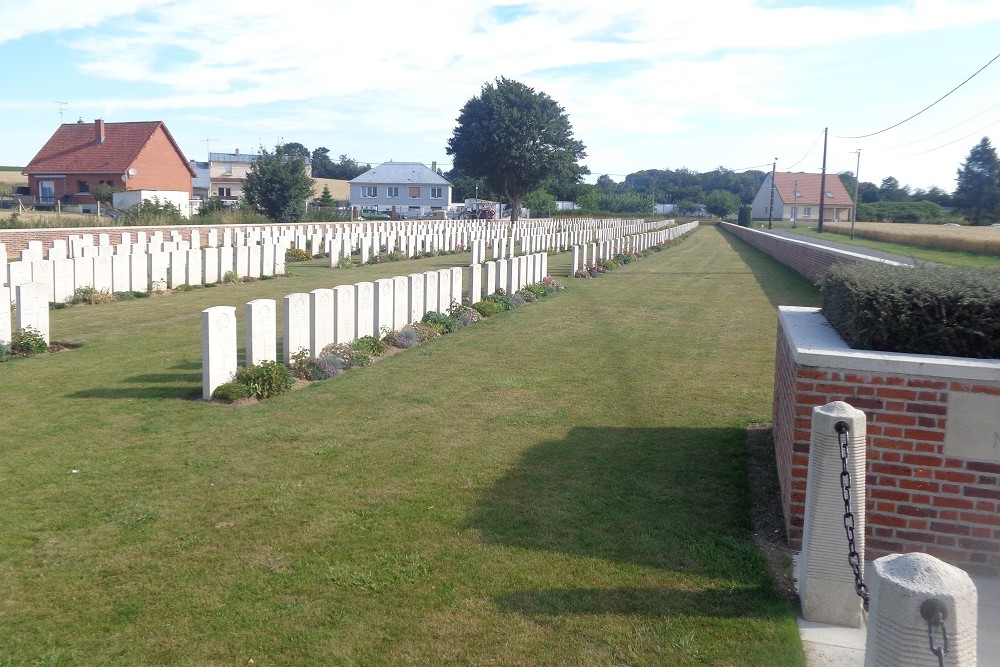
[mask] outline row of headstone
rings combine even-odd
[[[589,268],[602,260],[613,258],[616,254],[641,252],[649,247],[673,240],[687,234],[698,226],[698,221],[656,231],[594,243],[589,243],[573,246],[570,272],[570,276],[575,275],[577,271]]]
[[[50,340],[48,285],[28,282],[18,285],[13,291],[16,306],[15,325],[16,329],[23,329],[29,327],[42,336],[47,344]],[[4,286],[0,286],[0,304],[5,304],[4,311],[6,315],[0,316],[0,344],[8,344],[12,338],[11,314],[8,306],[11,302],[12,292],[11,288]]]
[[[288,365],[294,356],[304,350],[311,356],[317,356],[330,344],[348,343],[364,336],[381,336],[385,331],[398,330],[409,323],[421,321],[428,311],[448,312],[454,302],[463,302],[463,284],[468,286],[469,302],[475,303],[501,288],[513,293],[529,283],[540,282],[547,273],[547,255],[542,253],[469,266],[469,279],[465,279],[463,267],[455,267],[314,290],[286,295],[282,303],[282,359]],[[203,396],[207,401],[219,385],[232,380],[237,369],[237,325],[234,307],[218,306],[202,310]],[[278,304],[274,299],[258,299],[247,303],[244,315],[246,364],[278,360],[277,316]]]
[[[274,244],[228,247],[224,246],[139,253],[87,256],[72,258],[8,262],[6,266],[6,284],[12,289],[27,282],[47,285],[48,301],[64,302],[72,297],[78,288],[87,287],[110,292],[133,291],[156,291],[175,288],[183,284],[202,285],[220,282],[230,272],[235,272],[240,278],[282,275],[285,271],[285,254],[282,248]]]

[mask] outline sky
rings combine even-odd
[[[53,0],[0,0],[0,62],[4,63],[0,99],[0,165],[25,166],[62,122],[162,120],[189,159],[206,160],[208,151],[253,153],[288,141],[329,149],[332,158],[344,154],[363,163],[410,161],[451,169],[446,147],[463,105],[502,75],[551,96],[567,113],[576,137],[586,145],[591,182],[604,173],[620,183],[627,174],[646,169],[735,170],[821,171],[827,127],[827,173],[860,170],[861,180],[878,183],[890,175],[909,187],[954,189],[957,170],[982,136],[1000,144],[1000,58],[975,73],[1000,54],[1000,3],[995,0],[613,0],[427,0],[417,3],[394,0],[286,0],[279,2],[157,0],[105,3]]]

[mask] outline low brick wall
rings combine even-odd
[[[850,350],[815,308],[781,307],[779,316],[773,413],[775,446],[786,525],[792,549],[801,549],[812,409],[835,400],[845,401],[867,414],[867,493],[866,560],[871,560],[891,553],[926,552],[970,572],[996,577],[1000,574],[1000,409],[1000,361]]]
[[[830,267],[836,264],[875,261],[896,264],[890,261],[806,242],[774,235],[766,232],[728,223],[720,223],[720,227],[791,268],[814,283],[819,282]]]

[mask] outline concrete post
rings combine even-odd
[[[867,633],[865,667],[894,667],[898,665],[935,667],[940,663],[930,647],[927,621],[922,612],[926,602],[928,611],[934,608],[930,600],[939,600],[942,619],[948,637],[946,663],[950,667],[974,667],[977,663],[977,591],[968,573],[924,553],[891,554],[873,561],[871,587],[872,598]],[[943,648],[943,633],[936,627],[932,633],[937,647]]]
[[[864,561],[865,509],[866,431],[865,414],[840,400],[813,409],[802,548],[799,566],[799,589],[803,617],[808,620],[848,627],[862,627],[862,600],[856,593],[854,575],[848,559],[849,550],[845,529],[845,507],[841,485],[842,462],[836,423],[843,421],[849,426],[848,469],[850,476],[850,508],[854,518],[854,536],[857,561],[863,569]]]

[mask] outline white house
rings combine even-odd
[[[434,170],[420,163],[412,162],[387,162],[373,168],[350,181],[350,204],[361,209],[372,209],[409,218],[427,216],[439,211],[446,211],[451,201],[452,187],[450,182]]]
[[[758,220],[766,219],[807,222],[817,222],[819,218],[819,206],[822,175],[817,173],[791,172],[777,172],[774,179],[773,214],[771,210],[771,174],[767,174],[752,204],[752,218]],[[824,208],[824,221],[850,221],[854,203],[837,174],[827,174],[825,179]]]

